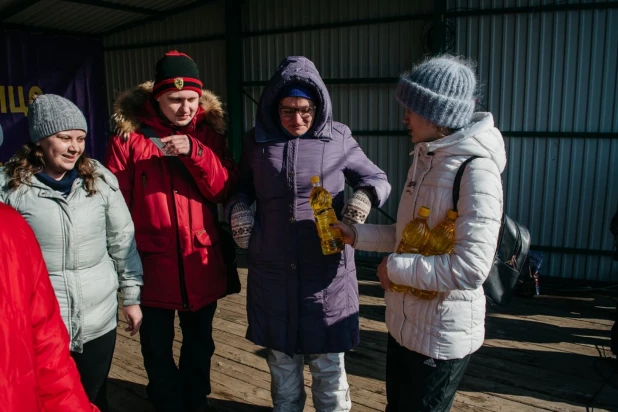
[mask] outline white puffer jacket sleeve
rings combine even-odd
[[[395,248],[396,232],[396,224],[390,225],[356,224],[352,226],[356,236],[356,240],[353,246],[355,249],[364,251],[392,253]]]

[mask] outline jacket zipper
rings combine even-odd
[[[177,192],[174,188],[173,179],[173,175],[174,174],[170,173],[170,178],[172,193],[172,200],[173,214],[176,220],[175,224],[176,230],[177,249],[178,257],[179,277],[181,293],[182,301],[182,305],[185,310],[188,306],[188,296],[186,286],[184,270],[184,266],[182,250],[181,245],[176,203],[175,195]],[[173,132],[177,135],[177,129]],[[172,166],[168,161],[168,165]]]
[[[430,159],[429,166],[425,172],[421,176],[419,180],[415,185],[413,191],[413,202],[414,206],[413,210],[416,210],[416,205],[418,198],[418,190],[423,181],[425,177],[431,169],[433,165],[433,155]],[[402,311],[403,321],[400,327],[399,334],[400,339],[403,344],[403,330],[405,323],[407,319],[405,312],[405,306],[406,294],[404,294],[402,301]],[[418,156],[417,158],[415,162],[418,162]],[[417,167],[417,165],[414,166]]]
[[[141,179],[143,188],[146,188],[147,182],[147,176],[145,172],[142,172]]]
[[[180,241],[180,237],[178,220],[175,195],[177,193],[174,188],[172,180],[171,189],[172,187],[172,195],[173,215],[176,220],[175,224],[176,230],[177,249],[178,257],[179,275],[180,285],[182,300],[182,304],[183,308],[188,308],[188,299],[185,280],[184,270],[184,266],[182,250]]]

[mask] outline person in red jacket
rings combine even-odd
[[[0,382],[0,411],[5,412],[61,412],[70,411],[74,412],[99,411],[90,404],[80,381],[80,377],[69,350],[69,335],[60,315],[58,302],[50,281],[40,248],[31,228],[18,212],[8,206],[0,203],[0,311]]]
[[[140,338],[145,367],[149,379],[147,394],[157,411],[207,411],[210,391],[210,361],[213,354],[212,322],[217,302],[226,293],[226,275],[219,235],[217,204],[223,201],[238,178],[238,170],[228,152],[224,135],[225,125],[221,103],[215,95],[203,89],[196,63],[186,54],[170,51],[156,63],[155,83],[148,82],[122,93],[116,100],[113,117],[117,133],[110,141],[105,164],[116,176],[134,221],[137,247],[142,260],[144,275],[141,300],[143,317]],[[178,311],[183,338],[179,364],[177,368],[172,355],[175,311]]]

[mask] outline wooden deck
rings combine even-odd
[[[585,411],[618,411],[618,365],[609,350],[609,333],[615,314],[615,302],[612,298],[594,295],[583,297],[540,296],[530,299],[518,298],[509,307],[498,310],[489,309],[485,344],[471,359],[466,375],[454,402],[452,411]],[[270,411],[269,374],[264,358],[265,350],[244,339],[246,326],[244,284],[243,293],[220,300],[214,323],[215,354],[212,365],[213,404],[219,411]],[[384,377],[386,338],[383,295],[373,271],[359,268],[361,331],[361,345],[346,355],[346,365],[354,411],[383,411],[385,407]],[[109,395],[113,410],[119,412],[152,411],[145,397],[146,376],[141,357],[138,337],[131,338],[124,330],[126,324],[122,321],[118,328],[118,339],[110,376]],[[309,368],[305,367],[305,384],[308,397],[306,411],[312,411]],[[174,348],[175,357],[179,355],[181,334],[178,327]],[[241,281],[246,281],[246,270],[241,270]]]

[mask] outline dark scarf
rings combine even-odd
[[[80,176],[77,170],[75,168],[65,173],[61,180],[56,180],[51,177],[43,172],[36,173],[34,176],[42,183],[54,190],[60,192],[65,199],[70,192],[74,181]]]

